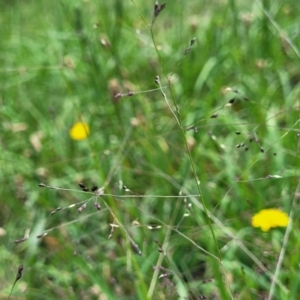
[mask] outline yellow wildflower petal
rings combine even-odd
[[[261,230],[265,232],[269,231],[271,228],[272,227],[266,224],[264,224],[261,226]]]
[[[81,122],[76,122],[72,127],[69,132],[70,137],[74,140],[82,140],[86,139],[90,132],[88,124]]]
[[[252,217],[251,223],[253,227],[260,227],[262,231],[268,232],[271,228],[281,227],[285,227],[288,225],[289,219],[288,215],[284,212],[278,209],[264,209],[259,212]]]

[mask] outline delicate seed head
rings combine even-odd
[[[232,89],[231,87],[225,87],[227,88],[222,88],[222,93],[225,94],[233,90]]]
[[[122,97],[123,95],[120,93],[116,93],[118,94],[115,94],[114,98],[117,99]]]
[[[43,238],[44,237],[49,233],[45,232],[37,236],[37,238]]]
[[[95,192],[98,188],[98,187],[94,185],[91,189],[91,191]]]
[[[95,190],[95,195],[98,196],[100,196],[104,194],[104,188],[103,187],[99,188],[96,192]]]
[[[130,192],[130,189],[127,188],[127,186],[123,185],[123,187],[122,187],[124,191],[129,192]]]
[[[51,212],[51,216],[52,215],[61,210],[63,208],[59,207],[57,208],[53,211]]]
[[[94,205],[95,208],[99,211],[102,209],[99,203],[95,202]]]
[[[196,37],[194,37],[190,42],[190,46],[192,46],[195,42],[196,41]]]
[[[161,11],[165,8],[166,4],[167,3],[164,3],[160,5],[159,6],[158,1],[156,1],[154,7],[154,17],[157,17]]]
[[[86,188],[84,184],[82,183],[77,184],[79,185],[79,187],[83,189],[84,188]]]
[[[132,241],[131,245],[132,247],[138,254],[139,255],[141,256],[142,254],[142,252],[139,247],[138,244],[137,244]]]
[[[154,7],[154,16],[157,17],[160,12],[159,6],[157,1],[156,0]]]
[[[188,47],[185,51],[185,55],[189,54],[190,50],[190,47]]]
[[[27,237],[23,237],[23,238],[15,240],[14,241],[15,244],[18,244],[23,242],[27,240],[29,238]]]
[[[80,207],[78,209],[78,213],[81,213],[86,207],[86,203],[85,203]]]
[[[165,273],[163,274],[162,274],[157,278],[161,279],[159,278],[165,278],[169,276],[171,274]]]
[[[23,265],[20,265],[18,269],[18,271],[15,281],[17,281],[22,277]]]

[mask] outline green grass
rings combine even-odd
[[[7,299],[21,263],[24,270],[12,293],[11,299],[52,299],[56,297],[67,299],[198,299],[201,295],[209,299],[296,299],[300,292],[299,271],[298,189],[299,175],[299,100],[300,93],[299,60],[299,7],[292,1],[200,1],[168,1],[151,28],[154,4],[143,1],[15,1],[1,1],[0,22],[1,43],[0,48],[0,170],[1,194],[0,227],[6,231],[1,236],[0,299]],[[281,209],[293,217],[292,227],[273,229],[266,233],[251,226],[251,217],[260,210],[273,207]],[[92,199],[79,215],[77,209],[94,194],[81,193],[78,182],[104,188],[105,195],[97,198],[102,210],[97,212]],[[88,139],[78,142],[70,139],[69,130],[77,120],[89,123],[91,133]],[[28,240],[18,244],[13,242],[22,238],[26,231],[30,231]],[[134,91],[135,95],[115,98],[115,94]],[[60,188],[51,189],[37,187],[40,182]],[[186,56],[185,51],[195,36],[196,40]],[[224,92],[227,87],[236,88],[239,92]],[[163,90],[154,82],[157,75]],[[279,175],[283,178],[265,178],[269,175]],[[57,207],[66,208],[51,215]],[[212,220],[209,224],[205,209]],[[36,238],[45,231],[47,236]],[[235,97],[233,105],[227,105]]]

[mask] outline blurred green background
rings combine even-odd
[[[14,288],[11,299],[163,299],[266,299],[271,293],[274,299],[297,299],[300,294],[299,249],[299,154],[298,150],[300,73],[299,5],[292,0],[234,1],[168,1],[151,28],[155,1],[127,0],[96,1],[88,0],[41,1],[1,0],[0,19],[0,154],[1,207],[0,214],[0,299],[7,299],[17,274],[18,266],[24,264],[23,275]],[[294,215],[293,226],[288,238],[274,294],[271,287],[286,228],[277,228],[265,233],[251,226],[251,217],[264,208],[279,208]],[[204,214],[195,180],[200,180],[201,196],[212,216],[212,224],[226,275],[222,275],[221,265],[216,258],[217,250]],[[91,129],[88,139],[74,142],[69,135],[69,129],[78,121],[86,122]],[[103,210],[94,209],[95,195],[91,192],[83,193],[77,184],[83,182],[88,188],[105,186],[103,195],[96,198]],[[174,99],[179,110],[183,131],[178,125],[168,105],[174,110]],[[169,103],[164,99],[154,77],[158,76]],[[186,50],[194,36],[197,40],[185,56]],[[125,94],[134,91],[134,96],[114,97],[117,93]],[[188,148],[197,173],[193,175]],[[40,188],[39,182],[59,188]],[[79,214],[77,209],[86,202],[86,208]],[[25,236],[29,236],[24,242],[14,243]],[[51,215],[57,207],[66,208]],[[279,178],[266,178],[269,174]],[[36,237],[47,232],[41,239]]]

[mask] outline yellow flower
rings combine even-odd
[[[90,130],[88,124],[81,122],[76,122],[72,127],[69,132],[70,137],[74,140],[82,140],[86,139],[90,132]]]
[[[284,212],[278,209],[272,208],[274,209],[264,209],[259,212],[252,217],[252,219],[251,223],[253,227],[260,227],[262,231],[266,232],[270,230],[271,228],[280,227],[285,227],[288,225],[289,219],[288,215]]]

